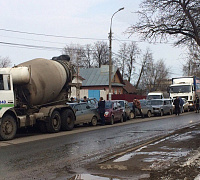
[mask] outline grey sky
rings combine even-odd
[[[65,45],[76,44],[84,45],[88,44],[92,44],[99,39],[103,39],[107,42],[111,16],[116,11],[122,7],[126,8],[114,15],[112,29],[114,38],[119,39],[114,41],[113,42],[113,52],[116,54],[121,43],[126,42],[122,40],[130,40],[137,41],[140,48],[145,51],[147,47],[151,49],[155,60],[164,59],[168,67],[175,73],[172,77],[181,75],[182,74],[181,70],[185,55],[184,53],[185,49],[175,48],[170,44],[159,44],[153,45],[146,42],[140,42],[136,34],[127,39],[129,35],[124,33],[129,26],[137,20],[137,16],[134,12],[138,10],[138,6],[141,0],[5,0],[0,0],[0,5],[1,9],[0,14],[0,42],[31,45],[37,46],[54,47],[59,48],[53,50],[47,49],[23,48],[19,46],[0,44],[0,57],[9,57],[14,64],[18,64],[25,61],[40,57],[49,59],[53,57],[61,54],[61,50]],[[3,30],[3,29],[26,32],[50,35],[65,36],[65,38],[57,37],[33,35],[20,33],[16,33]],[[177,67],[181,68],[179,72],[174,71]]]

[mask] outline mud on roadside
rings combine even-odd
[[[126,154],[121,156],[114,159],[109,160],[103,163],[98,163],[97,165],[91,164],[87,167],[88,172],[97,174],[104,176],[114,177],[120,179],[125,179],[132,180],[136,179],[147,180],[161,180],[159,179],[176,180],[180,179],[189,180],[200,180],[200,125],[196,125],[188,128],[185,128],[174,133],[174,134],[163,139],[149,144]]]

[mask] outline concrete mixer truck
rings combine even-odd
[[[15,137],[17,129],[19,128],[36,125],[40,128],[42,132],[48,132],[53,133],[61,130],[72,130],[74,126],[75,116],[74,112],[71,107],[66,104],[68,97],[68,93],[70,89],[70,84],[72,80],[72,67],[69,61],[69,58],[65,59],[61,56],[53,60],[41,59],[34,59],[20,64],[12,68],[0,68],[0,140],[9,140]]]

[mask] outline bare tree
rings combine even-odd
[[[8,57],[2,58],[4,57],[0,57],[0,67],[2,68],[11,66],[11,62],[12,63],[10,59]]]
[[[107,43],[102,41],[99,41],[95,43],[93,49],[94,53],[93,54],[93,58],[96,63],[97,63],[99,68],[101,67],[101,65],[109,64],[108,63],[109,59],[108,61],[109,49]]]
[[[120,71],[122,76],[123,79],[124,77],[124,76],[126,69],[127,55],[128,47],[127,49],[128,45],[127,43],[122,43],[124,44],[120,45],[120,48],[116,57],[114,61],[114,64],[116,64]]]
[[[200,16],[200,0],[144,0],[141,4],[141,11],[138,12],[140,17],[138,23],[137,23],[129,28],[128,32],[131,33],[139,32],[142,35],[143,39],[147,39],[151,41],[159,39],[162,40],[166,40],[169,35],[174,37],[178,39],[175,44],[177,45],[181,44],[184,45],[194,43],[194,40],[200,47],[200,20],[199,22]]]
[[[193,76],[194,75],[200,77],[200,47],[198,46],[192,46],[190,47],[189,48],[189,52],[187,61],[185,65],[183,65],[183,72],[189,76]]]
[[[139,75],[137,82],[135,86],[136,90],[138,88],[142,75],[145,70],[147,70],[147,71],[149,70],[145,67],[149,67],[147,66],[153,64],[153,58],[152,54],[148,48],[143,56],[142,65]]]
[[[83,64],[85,68],[90,68],[96,66],[94,61],[93,58],[93,48],[91,44],[87,44],[85,48],[84,49],[83,58],[82,62],[83,60]]]
[[[146,92],[161,90],[165,90],[166,92],[166,88],[164,85],[164,80],[167,79],[168,79],[169,71],[169,70],[164,63],[163,59],[156,62],[155,63],[152,54],[148,49],[144,55],[143,62],[143,71],[141,77],[141,82],[139,86],[142,89],[148,91]]]
[[[63,51],[63,53],[69,55],[70,57],[70,59],[73,65],[74,64],[76,66],[80,67],[84,67],[85,64],[83,59],[85,56],[85,51],[83,47],[79,45],[75,45],[71,44],[71,45],[65,47]]]
[[[135,66],[134,68],[134,64],[136,61],[136,59],[140,53],[140,50],[135,42],[131,42],[127,47],[126,64],[126,73],[124,74],[126,78],[127,78],[130,83],[131,79],[131,78],[133,74],[134,70]]]

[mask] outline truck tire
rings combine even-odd
[[[3,140],[10,140],[14,138],[16,134],[17,130],[17,125],[16,121],[13,116],[9,115],[5,115],[2,119],[0,129],[0,139]]]
[[[60,131],[61,125],[61,119],[60,114],[59,112],[55,110],[51,115],[51,117],[50,117],[48,122],[46,123],[47,131],[51,133],[55,133]]]
[[[75,120],[74,113],[71,111],[73,110],[67,109],[65,110],[61,113],[61,129],[65,131],[68,130],[68,131],[73,129],[74,128],[74,124]]]

